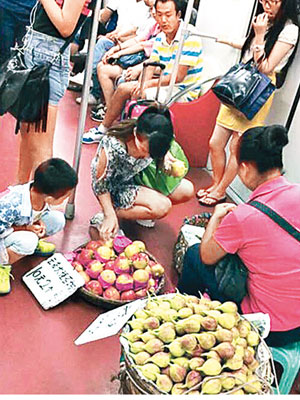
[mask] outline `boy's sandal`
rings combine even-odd
[[[222,203],[226,201],[226,196],[225,196],[220,199],[219,199],[215,197],[211,196],[208,194],[205,198],[199,199],[199,203],[204,206],[211,207],[213,207],[217,205],[218,204]],[[212,200],[212,201],[208,203],[206,202],[208,199]]]

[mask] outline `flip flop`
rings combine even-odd
[[[203,197],[208,195],[209,194],[206,189],[201,189],[196,193],[196,197],[199,199]]]
[[[226,196],[225,196],[220,199],[219,199],[215,197],[211,196],[208,194],[203,200],[199,199],[199,203],[204,206],[211,207],[213,207],[220,203],[225,202],[226,200]],[[209,204],[204,202],[204,200],[208,199],[208,198],[214,201],[210,203]]]

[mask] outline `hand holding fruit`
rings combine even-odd
[[[30,225],[27,226],[27,230],[29,230],[33,232],[40,238],[44,237],[46,233],[46,229],[45,225],[42,220],[39,220]]]
[[[118,220],[116,215],[115,213],[107,216],[105,214],[104,219],[102,225],[97,229],[99,229],[100,239],[102,239],[106,241],[113,237],[117,234],[119,227]]]

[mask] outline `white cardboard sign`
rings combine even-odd
[[[78,345],[84,344],[93,341],[109,337],[117,334],[122,328],[126,323],[131,316],[140,308],[142,308],[146,305],[147,299],[139,299],[107,312],[98,316],[86,330],[76,339],[74,343]]]
[[[46,310],[55,306],[71,296],[79,288],[83,286],[85,282],[81,276],[72,266],[61,253],[55,253],[54,255],[47,259],[21,277],[24,282],[40,304]]]

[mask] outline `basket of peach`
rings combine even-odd
[[[85,280],[85,285],[79,290],[79,294],[86,300],[107,309],[111,309],[117,307],[134,300],[147,297],[148,293],[159,294],[163,292],[165,282],[164,267],[158,263],[154,256],[147,251],[145,244],[141,241],[132,241],[128,238],[124,236],[117,236],[114,238],[104,243],[99,241],[90,241],[70,254],[68,254],[68,258],[75,269]]]

